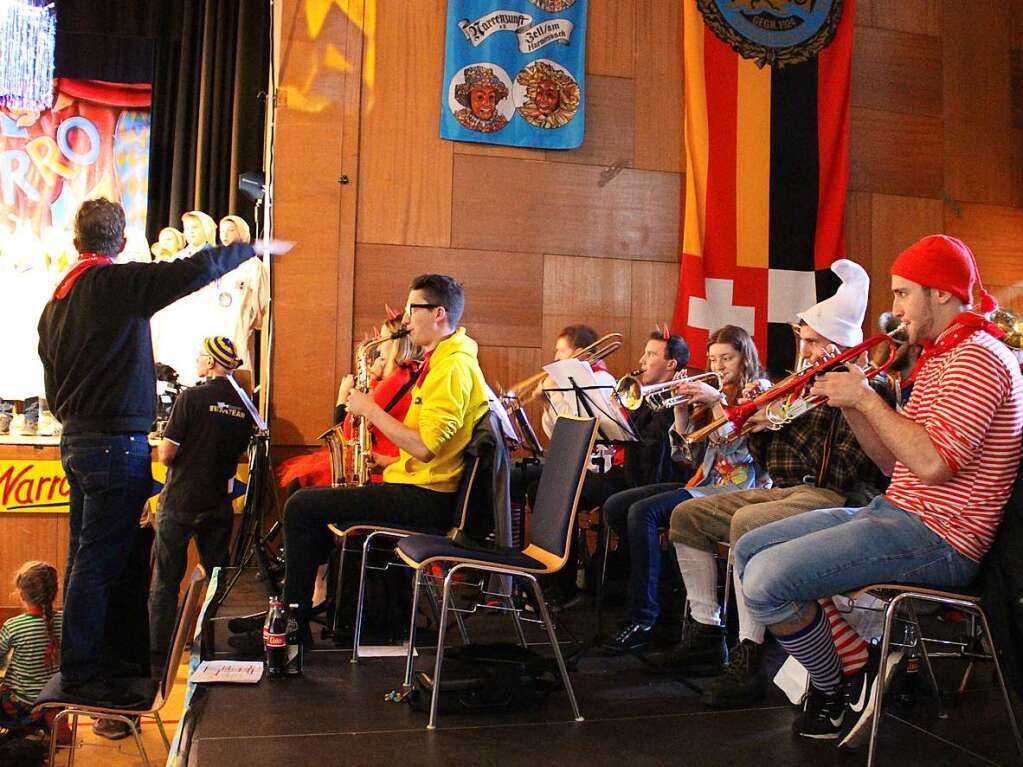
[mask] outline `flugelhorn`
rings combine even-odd
[[[685,442],[692,443],[703,440],[727,424],[731,424],[733,428],[730,438],[736,438],[747,433],[746,422],[757,410],[768,407],[786,397],[795,402],[816,377],[828,372],[833,372],[854,361],[862,354],[881,344],[886,344],[890,347],[888,357],[879,365],[868,365],[863,372],[869,378],[885,371],[896,361],[900,343],[894,337],[904,329],[901,324],[892,331],[873,336],[862,343],[832,356],[789,376],[747,402],[731,406],[724,406],[725,415],[712,421],[704,427],[684,436]],[[806,397],[800,415],[824,403],[824,397]],[[797,416],[793,413],[789,413],[782,422],[771,424],[778,428]]]
[[[689,383],[714,381],[715,388],[721,389],[723,376],[719,373],[713,371],[675,379],[657,384],[641,385],[639,378],[643,371],[637,370],[619,379],[616,383],[614,393],[622,407],[633,412],[645,402],[650,410],[660,410],[687,403],[690,397],[682,395],[672,395],[672,390],[681,385]]]
[[[510,413],[532,402],[539,394],[538,387],[547,377],[547,373],[542,371],[516,383],[500,395],[505,404]],[[623,343],[623,336],[619,333],[610,333],[571,355],[570,359],[578,359],[589,364],[602,360],[619,349]]]

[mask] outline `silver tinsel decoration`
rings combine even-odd
[[[45,110],[52,106],[56,16],[53,3],[43,6],[33,4],[28,0],[0,0],[0,106],[11,109]]]

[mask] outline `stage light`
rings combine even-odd
[[[0,0],[0,106],[10,109],[22,109],[41,111],[50,108],[53,102],[53,82],[56,18],[54,4],[41,5],[31,0]]]
[[[253,201],[258,202],[262,200],[265,192],[265,175],[261,172],[246,172],[239,175],[238,186],[239,190]]]

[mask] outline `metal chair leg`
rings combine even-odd
[[[441,610],[441,619],[438,626],[438,635],[431,701],[430,714],[427,729],[432,730],[436,728],[436,717],[439,700],[439,695],[446,629],[446,616],[450,601],[452,577],[459,570],[457,566],[450,569],[446,576],[444,581]]]
[[[520,617],[520,610],[515,606],[512,595],[509,594],[504,596],[508,609],[512,617],[518,640],[523,648],[528,648],[528,643],[524,633]],[[512,578],[511,582],[514,582]]]
[[[77,746],[77,738],[78,722],[79,718],[77,713],[72,715],[72,741],[69,753],[68,767],[73,767]]]
[[[343,578],[343,572],[345,557],[347,546],[347,537],[342,538],[335,583],[333,621],[332,619],[331,633],[336,637],[341,627],[341,612],[342,606],[341,593]]]
[[[162,719],[159,714],[159,712],[154,712],[154,717],[166,749],[170,751],[170,743]]]
[[[1023,761],[1023,742],[1013,706],[1009,694],[995,647],[992,634],[985,614],[980,610],[978,612],[985,638],[991,651],[991,656],[1001,690],[1003,699],[1010,722],[1020,759]]]
[[[726,561],[724,591],[721,613],[721,624],[727,631],[728,623],[728,615],[733,583],[733,564],[731,556],[731,552],[729,552],[729,556]]]
[[[406,690],[411,689],[412,681],[415,646],[416,619],[417,615],[420,584],[422,577],[422,570],[416,569],[414,574],[412,600],[408,642],[408,648],[404,681],[404,687]]]
[[[353,652],[350,663],[358,663],[359,657],[358,655],[361,638],[367,566],[370,547],[374,534],[371,533],[365,537],[362,549],[362,559],[360,567],[360,571],[353,644]]]
[[[129,728],[134,737],[135,742],[141,756],[146,767],[149,767],[150,762],[141,737],[141,733],[136,730],[133,723],[124,718],[128,723]]]
[[[575,721],[580,722],[584,720],[579,710],[577,702],[560,647],[557,640],[545,601],[536,577],[531,574],[523,574],[531,582],[534,594],[537,601],[546,630],[553,649],[562,679],[571,704]]]
[[[59,724],[61,720],[66,720],[67,714],[67,709],[62,709],[55,714],[51,727],[48,763],[48,767],[55,767],[56,741],[59,728]],[[73,742],[70,747],[73,747]]]
[[[933,668],[913,601],[909,600],[907,605],[916,636],[916,641],[920,649],[931,687],[934,693],[938,708],[938,719],[948,719],[948,714],[944,706],[944,699]]]
[[[892,626],[894,621],[894,616],[902,595],[896,595],[886,608],[880,655],[881,668],[879,672],[880,676],[879,683],[875,684],[873,719],[871,725],[871,732],[868,753],[867,767],[874,767],[876,744],[879,725],[882,714],[882,708],[884,696],[884,686],[883,682],[885,668],[890,650]]]
[[[431,603],[431,607],[439,624],[442,619],[440,612],[440,604],[437,598],[436,591],[432,578],[426,576],[426,591]],[[461,640],[463,645],[468,645],[470,641],[462,614],[458,610],[453,610],[460,635]]]

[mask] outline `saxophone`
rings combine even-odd
[[[331,466],[331,487],[362,487],[370,482],[370,465],[372,457],[372,440],[368,420],[363,416],[355,416],[353,420],[353,437],[345,438],[343,424],[336,424],[318,437],[325,442],[328,449]],[[391,335],[361,344],[356,351],[355,389],[368,394],[370,390],[370,370],[375,351],[384,342],[403,338],[409,334],[409,329],[402,328]]]

